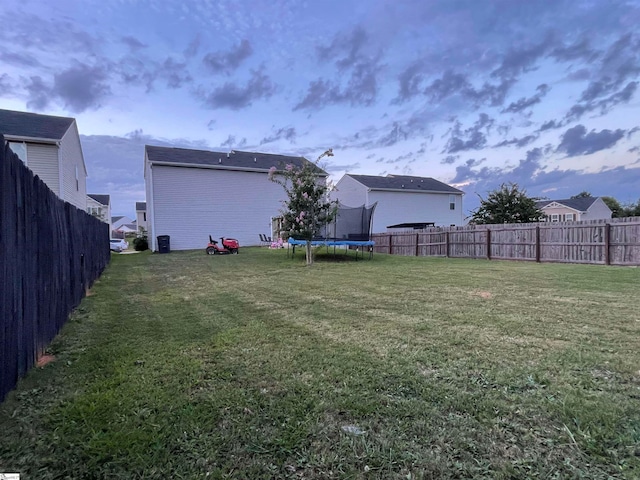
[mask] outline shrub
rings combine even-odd
[[[136,237],[133,241],[134,250],[139,251],[144,251],[148,249],[149,248],[148,244],[148,240],[146,235],[142,235],[144,236]]]

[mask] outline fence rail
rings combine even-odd
[[[103,271],[110,259],[108,225],[58,198],[5,144],[4,137],[0,136],[0,402],[34,364],[67,319],[70,313],[80,302],[87,290]]]
[[[465,258],[477,258],[532,261],[636,266],[640,265],[640,216],[616,219],[596,220],[577,222],[492,225],[473,225],[462,227],[432,227],[417,231],[391,232],[372,234],[372,240],[376,241],[375,252],[409,256],[435,256]]]

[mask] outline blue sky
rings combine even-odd
[[[623,203],[640,200],[640,28],[640,1],[520,0],[327,0],[77,1],[7,0],[0,14],[0,108],[76,117],[88,170],[88,192],[112,194],[113,214],[134,215],[134,202],[144,200],[143,157],[144,143],[226,151],[233,149],[305,156],[312,161],[329,147],[335,154],[325,166],[336,182],[345,172],[370,175],[402,174],[433,177],[465,191],[465,212],[478,206],[478,198],[505,182],[516,182],[533,196],[563,199],[587,189],[594,195],[611,195]]]

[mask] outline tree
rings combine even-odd
[[[592,196],[590,192],[586,191],[583,191],[578,194],[570,197],[571,199],[586,198],[592,198]]]
[[[544,215],[542,211],[536,206],[536,198],[527,197],[525,190],[520,190],[517,184],[510,183],[508,184],[503,184],[497,189],[489,193],[487,199],[483,199],[480,195],[481,205],[472,214],[471,221],[478,224],[522,223],[539,221]]]
[[[628,216],[626,209],[622,207],[620,203],[614,198],[609,196],[601,197],[603,201],[612,212],[612,218],[616,218]]]
[[[323,179],[318,178],[318,163],[323,157],[334,156],[331,148],[319,156],[316,162],[304,162],[300,168],[288,163],[283,170],[278,171],[276,167],[271,167],[269,174],[270,180],[283,186],[288,198],[284,201],[283,218],[283,231],[291,237],[306,240],[306,261],[307,265],[313,264],[313,257],[311,245],[311,240],[320,233],[321,228],[333,220],[337,212],[337,201],[330,201],[328,195],[330,188]]]

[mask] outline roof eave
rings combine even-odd
[[[33,143],[54,144],[58,144],[62,140],[60,139],[44,138],[36,137],[20,136],[18,135],[4,134],[5,141],[17,141]]]
[[[451,194],[464,195],[464,192],[458,190],[454,191],[431,190],[421,189],[402,189],[388,188],[370,187],[366,187],[371,191],[386,191],[393,192],[424,193],[447,194]]]
[[[192,168],[199,168],[219,170],[244,171],[262,173],[269,173],[270,169],[260,168],[255,168],[235,166],[230,166],[222,164],[216,165],[210,165],[195,163],[174,162],[170,162],[149,160],[149,164],[152,165],[168,166]],[[318,176],[328,177],[328,173],[318,173]]]

